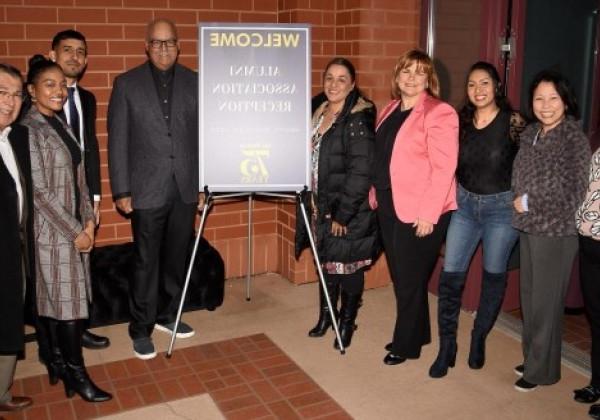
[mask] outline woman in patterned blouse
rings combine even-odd
[[[589,183],[585,199],[579,209],[576,216],[576,222],[579,233],[579,258],[580,278],[584,302],[590,323],[592,343],[591,354],[591,361],[592,373],[590,385],[574,391],[574,399],[579,402],[586,403],[596,402],[600,397],[600,148],[593,154],[589,174]],[[593,404],[588,412],[592,418],[600,418],[600,404]]]

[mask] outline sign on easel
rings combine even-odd
[[[239,192],[298,191],[310,183],[310,28],[306,25],[282,24],[247,24],[199,23],[199,30],[199,155],[200,187],[209,186],[211,192]]]

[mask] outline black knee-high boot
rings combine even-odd
[[[449,367],[454,367],[455,363],[457,348],[456,338],[464,281],[466,274],[465,272],[447,272],[443,271],[440,276],[438,304],[438,325],[440,341],[440,346],[438,355],[435,361],[430,368],[429,375],[434,378],[440,378],[446,375]]]
[[[357,316],[359,307],[361,306],[362,293],[356,294],[351,294],[344,290],[341,291],[341,302],[339,328],[340,338],[345,349],[350,346],[353,334],[357,327],[355,323]],[[339,344],[336,337],[334,341],[334,347],[339,350]]]
[[[82,320],[74,320],[70,321],[57,321],[57,332],[61,351],[65,360],[65,374],[63,380],[67,397],[71,397],[76,393],[80,395],[83,400],[90,402],[101,402],[110,400],[112,395],[98,388],[90,378],[85,367],[82,352],[82,346],[81,339],[83,328]]]
[[[327,331],[327,330],[333,326],[328,305],[322,287],[320,280],[319,283],[319,317],[316,325],[309,331],[308,335],[311,337],[322,337]],[[337,309],[340,287],[339,281],[332,280],[325,277],[325,281],[336,321],[338,318],[338,313]]]
[[[58,383],[59,379],[63,378],[65,371],[65,363],[59,347],[56,329],[57,321],[53,319],[45,317],[38,317],[36,323],[36,337],[38,345],[38,353],[39,359],[47,368],[50,386]]]
[[[500,311],[504,296],[508,277],[506,272],[500,273],[490,273],[484,270],[482,280],[482,286],[479,306],[471,335],[471,342],[468,363],[469,367],[473,369],[481,369],[485,363],[485,343],[488,333],[492,328]]]

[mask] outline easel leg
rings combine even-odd
[[[247,255],[247,265],[246,288],[246,301],[250,301],[251,298],[250,293],[251,279],[252,275],[253,261],[252,233],[252,226],[253,194],[248,195],[248,232]]]

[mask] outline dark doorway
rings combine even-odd
[[[559,71],[567,77],[574,88],[581,110],[583,126],[587,132],[590,126],[593,103],[593,91],[597,29],[597,23],[599,0],[580,0],[567,2],[563,0],[528,0],[526,7],[526,22],[524,30],[524,40],[523,63],[521,81],[521,108],[527,107],[528,86],[536,73],[544,69],[553,69]]]

